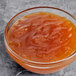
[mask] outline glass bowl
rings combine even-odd
[[[71,55],[68,57],[64,59],[58,61],[52,62],[37,62],[26,59],[24,59],[24,58],[20,56],[11,49],[8,44],[7,39],[7,35],[10,28],[15,21],[25,15],[26,15],[37,12],[49,12],[59,15],[63,17],[65,17],[71,21],[72,21],[75,26],[76,24],[76,18],[74,16],[67,12],[61,9],[53,7],[43,6],[39,6],[41,7],[36,7],[30,8],[20,12],[13,17],[8,23],[5,29],[4,38],[5,45],[8,53],[14,60],[24,68],[32,72],[42,74],[47,74],[56,72],[68,65],[73,62],[76,58],[76,51]]]

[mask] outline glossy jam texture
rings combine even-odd
[[[44,62],[48,62],[60,60],[65,58],[69,56],[75,51],[76,47],[76,28],[73,23],[65,18],[51,13],[45,12],[37,12],[39,13],[35,13],[28,15],[22,17],[15,22],[14,23],[10,29],[8,33],[8,43],[12,50],[22,57],[33,61]]]

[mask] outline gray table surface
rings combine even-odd
[[[14,76],[20,71],[25,70],[15,62],[7,53],[5,49],[3,37],[5,36],[3,36],[4,34],[4,30],[6,25],[11,18],[17,13],[25,9],[36,6],[52,6],[60,8],[65,10],[76,16],[76,0],[0,0],[0,76]],[[76,76],[76,61],[74,61],[74,62],[65,68],[56,73],[52,74],[42,75],[32,73],[26,70],[25,75],[23,76]]]

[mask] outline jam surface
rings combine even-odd
[[[24,16],[19,19],[13,24],[8,32],[8,44],[14,52],[15,52],[22,57],[33,61],[42,62],[48,62],[57,61],[65,58],[71,55],[76,49],[76,28],[72,22],[65,18],[52,13],[44,12],[37,12],[39,13],[35,13],[27,15]]]

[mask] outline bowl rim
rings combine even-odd
[[[56,61],[50,62],[38,62],[29,60],[24,58],[20,56],[16,53],[8,46],[7,39],[7,31],[10,23],[15,17],[24,12],[34,9],[42,8],[46,8],[58,10],[63,12],[69,15],[76,21],[76,17],[71,14],[68,12],[62,9],[54,7],[44,6],[37,6],[39,7],[34,7],[26,9],[18,13],[10,19],[10,20],[7,24],[4,31],[4,40],[5,44],[8,48],[10,51],[9,51],[12,55],[12,52],[14,56],[19,59],[24,59],[22,60],[26,61],[39,64],[50,64],[59,63],[67,60],[72,58],[72,57],[76,56],[76,51],[70,56],[66,58]]]

